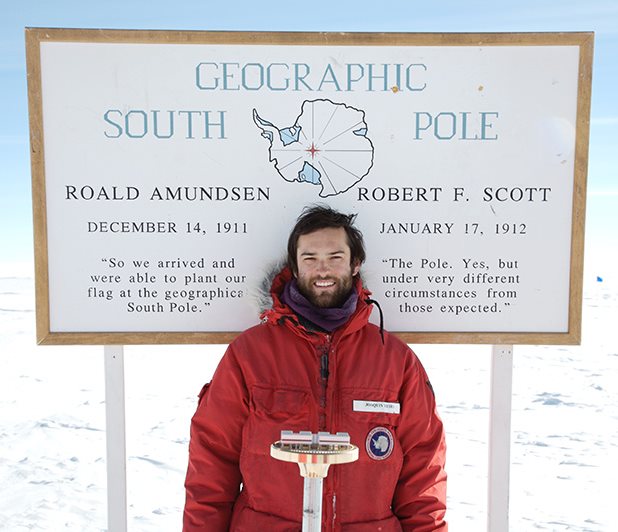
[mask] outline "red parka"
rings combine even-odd
[[[359,450],[358,462],[332,466],[323,484],[323,531],[445,532],[446,487],[444,434],[429,380],[419,360],[405,344],[385,331],[383,341],[378,327],[367,322],[372,308],[366,301],[369,294],[357,280],[359,303],[349,322],[330,334],[310,331],[303,327],[294,313],[280,302],[279,295],[291,275],[287,268],[276,277],[272,286],[273,307],[263,314],[263,322],[240,335],[229,346],[210,383],[203,388],[197,410],[192,420],[183,532],[299,532],[302,526],[303,481],[296,464],[277,461],[270,456],[270,445],[280,439],[280,430],[347,432]]]

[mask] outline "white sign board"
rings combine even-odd
[[[304,205],[322,203],[358,215],[357,224],[365,236],[368,257],[362,275],[384,311],[385,327],[411,341],[572,343],[579,340],[584,187],[587,150],[591,41],[590,34],[568,34],[445,36],[325,34],[241,34],[162,32],[99,32],[84,30],[28,30],[34,185],[39,287],[39,340],[45,343],[132,343],[224,341],[257,322],[259,312],[251,296],[273,263],[283,258],[289,232]]]

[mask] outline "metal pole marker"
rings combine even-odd
[[[327,476],[329,465],[348,463],[356,461],[359,455],[358,447],[350,443],[350,437],[348,433],[329,434],[325,432],[313,433],[306,431],[295,433],[291,431],[281,431],[281,439],[271,445],[270,453],[273,458],[284,461],[298,463],[301,475],[304,479],[303,513],[302,532],[319,532],[321,528],[323,479]]]

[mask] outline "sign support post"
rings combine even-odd
[[[509,495],[510,461],[511,414],[513,359],[513,345],[493,345],[492,349],[490,403],[490,422],[488,484],[488,532],[504,532],[509,530]]]
[[[126,456],[125,412],[124,361],[124,347],[108,345],[104,347],[105,369],[106,437],[107,469],[108,532],[127,532],[127,526]]]

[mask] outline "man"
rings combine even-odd
[[[244,332],[231,343],[211,381],[202,391],[198,408],[192,420],[183,532],[300,531],[302,519],[303,482],[296,464],[281,462],[270,457],[270,445],[280,438],[280,430],[349,432],[352,443],[359,447],[359,461],[332,467],[323,483],[322,530],[359,532],[446,531],[445,513],[446,487],[444,434],[429,380],[417,357],[404,343],[368,321],[373,303],[358,274],[365,257],[362,234],[353,226],[354,217],[320,206],[304,210],[289,238],[287,266],[272,280],[270,308],[263,312],[261,324]]]

